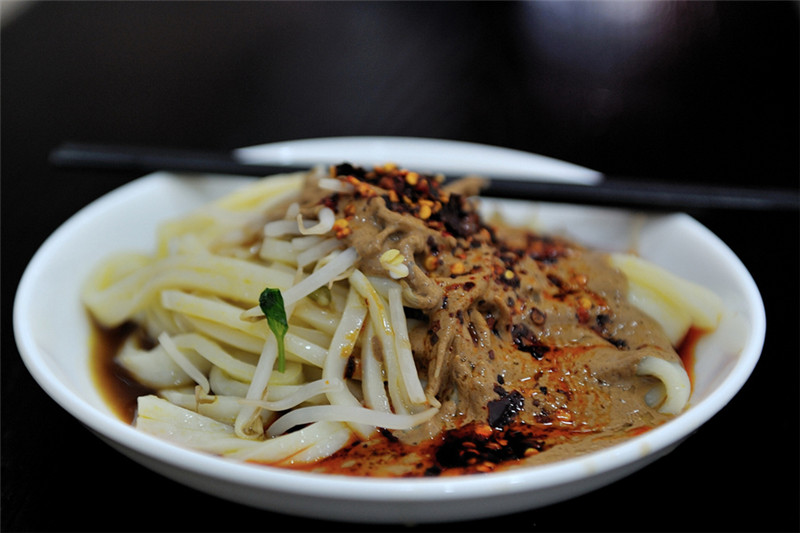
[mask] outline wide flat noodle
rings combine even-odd
[[[100,264],[83,289],[83,302],[99,325],[111,328],[134,322],[139,332],[126,340],[116,360],[141,383],[159,392],[139,398],[136,425],[142,431],[200,450],[244,460],[296,465],[330,456],[355,439],[370,443],[381,431],[393,430],[402,438],[421,440],[458,421],[499,431],[524,412],[524,402],[542,400],[548,424],[565,424],[575,416],[553,398],[583,380],[567,364],[603,365],[625,342],[614,337],[610,311],[588,326],[599,344],[584,361],[556,342],[543,348],[536,343],[560,336],[575,336],[575,309],[612,304],[582,286],[576,289],[545,268],[575,255],[572,245],[522,234],[527,250],[517,247],[514,235],[505,240],[489,231],[454,188],[440,188],[436,179],[388,166],[374,171],[374,180],[354,167],[335,177],[318,168],[308,173],[261,180],[199,209],[161,225],[153,254],[117,254]],[[723,310],[720,300],[712,293],[632,256],[617,254],[608,259],[628,279],[626,297],[661,323],[675,345],[691,326],[715,327]],[[619,358],[593,375],[614,377],[608,381],[642,379],[651,385],[641,405],[667,415],[679,414],[688,403],[692,387],[685,369],[667,350],[656,349]],[[536,260],[525,267],[542,266],[542,272],[531,272],[525,283],[559,285],[547,298],[562,298],[567,314],[547,317],[562,328],[532,333],[514,313],[538,326],[534,308],[539,292],[514,301],[521,282],[515,264],[528,254]],[[289,330],[281,338],[286,353],[280,355],[278,340],[266,321],[259,297],[266,288],[280,290]],[[527,400],[519,392],[538,370],[556,377],[571,375],[557,388],[531,382]],[[511,346],[493,344],[509,330],[514,336]],[[533,370],[521,380],[511,366]],[[507,368],[496,370],[497,360],[512,361]],[[556,352],[565,362],[550,360]]]

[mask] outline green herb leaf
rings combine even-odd
[[[285,372],[285,359],[284,338],[288,330],[288,323],[283,300],[282,295],[279,289],[270,288],[266,288],[261,294],[259,298],[259,305],[267,320],[269,327],[276,337],[278,345],[278,371]]]

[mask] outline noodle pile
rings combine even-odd
[[[412,197],[392,225],[363,216],[361,222],[376,225],[375,238],[356,246],[352,238],[358,216],[353,198],[365,203],[383,194],[390,205],[392,189],[364,180],[364,171],[345,166],[266,178],[160,227],[154,254],[125,253],[108,258],[90,275],[82,299],[96,322],[106,329],[134,323],[138,332],[126,339],[116,360],[137,381],[155,391],[138,399],[136,428],[195,449],[240,459],[280,465],[311,463],[330,456],[356,440],[364,442],[387,430],[410,434],[427,424],[431,436],[455,420],[446,407],[458,399],[458,393],[429,354],[422,357],[416,332],[430,330],[426,321],[448,296],[430,272],[443,267],[441,255],[432,266],[420,250],[432,248],[430,236],[422,247],[418,230],[407,225],[408,217],[432,227],[432,220],[446,220],[448,192]],[[722,311],[719,300],[707,290],[677,278],[631,255],[610,255],[611,264],[628,275],[631,299],[659,322],[674,346],[691,326],[714,328]],[[686,371],[678,362],[646,355],[634,365],[637,375],[654,377],[645,401],[667,415],[679,413],[687,404],[691,388]],[[265,316],[262,297],[267,289],[279,291],[288,328],[284,335],[276,335]],[[484,231],[470,210],[458,222],[467,233]],[[449,191],[451,198],[470,196],[474,183]],[[448,231],[440,232],[443,244],[455,238]],[[438,187],[436,178],[426,177],[425,187]],[[406,183],[416,173],[401,172]],[[385,173],[396,177],[397,169],[391,166]]]

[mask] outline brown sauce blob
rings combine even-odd
[[[125,340],[136,332],[136,326],[132,324],[126,324],[112,329],[103,327],[91,319],[91,333],[90,340],[91,352],[90,365],[93,379],[103,399],[117,417],[130,424],[134,422],[136,414],[138,397],[154,393],[153,390],[139,383],[122,367],[115,360]]]

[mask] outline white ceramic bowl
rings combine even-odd
[[[730,313],[718,331],[702,340],[696,351],[695,384],[689,409],[665,425],[605,450],[554,464],[480,475],[448,478],[398,479],[367,479],[314,474],[238,463],[176,446],[140,432],[119,420],[99,396],[89,370],[89,325],[79,300],[79,287],[92,267],[112,250],[153,250],[155,225],[245,183],[237,177],[182,177],[158,172],[132,182],[91,203],[61,226],[37,251],[21,280],[14,307],[14,330],[23,360],[36,380],[54,400],[113,447],[151,469],[196,489],[247,505],[280,512],[330,520],[411,523],[462,520],[526,510],[574,497],[612,482],[663,456],[721,409],[740,390],[759,358],[765,334],[764,306],[753,279],[729,248],[698,222],[686,215],[643,215],[621,210],[486,200],[488,208],[500,206],[512,217],[536,217],[540,224],[585,243],[613,250],[627,250],[633,245],[641,255],[689,279],[709,287],[722,297]],[[276,161],[293,164],[349,161],[365,165],[394,161],[406,167],[427,170],[496,172],[523,177],[550,174],[567,181],[590,182],[599,179],[596,172],[539,156],[499,148],[457,142],[402,138],[337,138],[287,142],[240,150],[241,157],[256,161]]]

